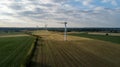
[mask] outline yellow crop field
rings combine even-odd
[[[66,41],[64,41],[62,33],[55,32],[43,31],[38,31],[33,33],[39,36],[39,37],[36,48],[34,55],[31,61],[32,61],[30,66],[33,67],[119,67],[120,65],[120,49],[120,45],[104,41],[93,39],[81,37],[73,36],[68,36],[68,40]]]

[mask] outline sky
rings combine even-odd
[[[64,27],[64,23],[63,25],[62,22],[68,22],[67,26],[70,27],[113,27],[111,28],[115,27],[120,28],[120,0],[0,0],[0,27],[38,27],[43,27],[47,24],[48,27]]]

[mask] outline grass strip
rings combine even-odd
[[[82,37],[90,38],[99,40],[106,41],[114,43],[120,44],[120,36],[111,36],[101,35],[97,35],[84,33],[72,33],[74,34],[69,34],[69,35]]]

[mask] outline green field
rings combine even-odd
[[[68,34],[70,35],[82,37],[90,38],[99,40],[108,41],[114,43],[120,44],[120,36],[111,36],[101,35],[97,35],[84,33],[71,33],[73,34]]]
[[[33,45],[35,38],[31,36],[25,36],[23,37],[3,37],[5,38],[1,37],[0,40],[0,67],[20,67],[24,65],[27,58],[30,53],[30,52],[33,47]]]
[[[26,34],[23,32],[0,32],[0,35],[15,35],[22,34]]]

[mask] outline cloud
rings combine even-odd
[[[88,6],[92,3],[92,0],[85,0],[84,2],[83,0],[83,5]]]
[[[114,6],[117,6],[118,5],[116,0],[102,0],[103,3],[110,3]]]
[[[115,6],[117,6],[118,5],[116,1],[114,0],[110,2],[112,3],[111,4]]]
[[[106,8],[105,6],[101,5],[96,5],[94,0],[1,0],[0,3],[0,21],[3,26],[16,26],[27,27],[36,27],[36,25],[38,25],[43,28],[44,24],[48,24],[48,26],[52,27],[56,27],[60,26],[62,27],[65,25],[61,25],[56,22],[61,22],[68,21],[69,23],[68,25],[71,27],[103,27],[101,26],[108,27],[119,27],[120,25],[119,20],[120,22],[120,10],[117,6],[117,8]],[[101,3],[105,3],[103,4],[109,3],[115,6],[115,5],[119,6],[118,5],[116,0],[102,0]]]

